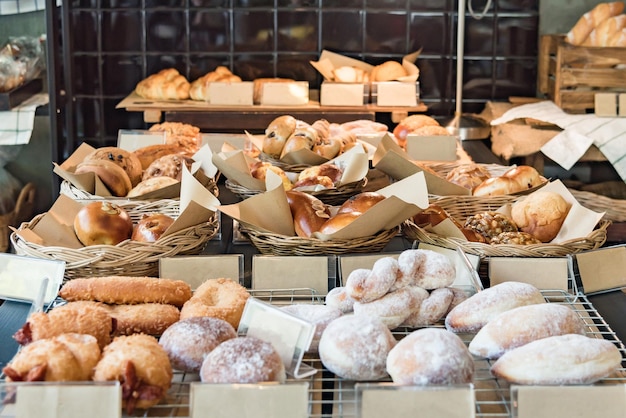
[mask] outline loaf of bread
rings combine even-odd
[[[176,69],[172,68],[162,70],[155,74],[149,76],[138,83],[134,91],[143,98],[154,100],[184,100],[189,98],[189,94],[190,84],[184,76],[179,73]]]
[[[506,352],[539,339],[555,335],[576,334],[585,334],[585,324],[576,312],[568,306],[552,303],[542,303],[531,305],[523,306],[503,312],[487,323],[474,337],[469,345],[469,350],[473,355],[494,359],[498,358]]]
[[[513,383],[533,385],[551,385],[590,384],[610,375],[620,367],[622,359],[621,353],[615,345],[610,341],[598,338],[592,338],[577,334],[569,334],[549,337],[534,341],[505,353],[491,366],[491,371],[496,377],[501,378]]]
[[[594,28],[582,45],[585,46],[599,46],[603,47],[610,46],[620,46],[618,45],[610,45],[615,34],[621,33],[622,29],[626,27],[626,14],[621,14],[616,16],[612,16],[601,22],[598,26]]]
[[[557,193],[544,191],[539,190],[517,201],[512,205],[511,212],[512,219],[521,231],[529,233],[542,242],[550,242],[556,237],[571,207],[562,196]]]
[[[378,82],[398,80],[399,78],[407,76],[407,71],[402,65],[402,64],[396,61],[386,61],[381,64],[374,67],[371,72],[370,77],[372,82]]]
[[[240,77],[233,74],[227,67],[219,66],[214,70],[209,72],[203,76],[193,81],[190,85],[189,95],[192,100],[205,101],[209,100],[208,91],[209,84],[213,82],[240,82],[242,81]]]
[[[573,45],[580,45],[584,42],[594,29],[600,25],[605,20],[612,16],[616,16],[622,13],[624,9],[624,2],[607,2],[605,3],[600,3],[591,10],[583,15],[566,35],[566,41]]]
[[[445,321],[445,325],[448,330],[455,332],[478,332],[483,326],[503,312],[522,306],[528,305],[546,303],[540,291],[535,287],[527,283],[508,281],[495,285],[473,295],[453,308],[447,315]]]

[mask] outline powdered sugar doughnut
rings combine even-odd
[[[465,290],[459,288],[453,287],[448,287],[452,292],[453,294],[453,298],[448,307],[448,310],[446,311],[446,315],[455,307],[469,297]]]
[[[200,371],[201,382],[216,383],[253,383],[275,381],[283,383],[286,378],[285,368],[280,356],[271,343],[252,336],[246,336],[228,340],[220,344],[206,356]]]
[[[399,265],[403,276],[402,281],[412,281],[413,284],[424,288],[428,290],[450,286],[454,281],[456,277],[456,269],[454,263],[446,256],[431,250],[418,249],[414,250],[407,250],[401,253],[398,259]]]
[[[354,314],[357,316],[366,316],[378,318],[390,329],[396,328],[403,323],[406,319],[418,306],[419,300],[416,292],[407,287],[389,293],[382,297],[371,302],[363,303],[359,302],[355,302],[354,307]]]
[[[364,269],[357,269],[352,271],[347,278],[345,286],[349,296],[355,300],[363,303],[372,301],[381,297],[388,292],[400,274],[397,260],[391,257],[384,257],[377,260],[374,264],[372,270]]]
[[[420,327],[434,324],[442,318],[448,310],[448,308],[454,297],[453,291],[448,288],[439,288],[431,291],[428,297],[420,303],[418,308],[411,313],[408,318],[404,321],[404,325],[411,327]]]
[[[396,341],[388,328],[379,319],[366,316],[345,315],[330,323],[322,335],[319,346],[319,356],[324,366],[336,375],[345,379],[360,381],[381,379],[386,376],[386,359],[389,352],[395,345]]]
[[[347,292],[345,288],[340,286],[332,289],[328,292],[325,298],[325,302],[327,306],[331,306],[340,310],[344,313],[348,313],[353,311],[353,307],[355,300],[350,297]]]
[[[387,370],[394,383],[405,385],[430,385],[439,384],[446,385],[471,383],[473,376],[474,368],[473,359],[467,348],[461,339],[453,333],[441,328],[423,328],[413,332],[401,340],[389,353],[386,363]]]
[[[312,323],[315,325],[315,330],[313,338],[309,348],[308,352],[316,352],[319,345],[319,340],[323,332],[329,323],[343,315],[343,313],[340,309],[326,305],[306,304],[294,304],[279,308],[297,317]]]
[[[235,329],[227,322],[219,318],[207,317],[191,317],[179,321],[173,324],[164,331],[159,340],[159,342],[167,353],[173,368],[188,372],[199,372],[201,368],[205,356],[223,342],[230,339],[238,337]]]

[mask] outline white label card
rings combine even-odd
[[[253,82],[235,82],[231,83],[225,82],[213,82],[208,84],[208,103],[215,105],[253,105]]]
[[[453,161],[457,160],[457,147],[458,137],[445,135],[435,136],[420,136],[409,134],[406,141],[406,151],[412,160],[427,161]]]
[[[578,386],[511,386],[511,394],[514,418],[560,418],[583,417],[623,418],[626,410],[626,384],[616,385]]]
[[[286,384],[269,383],[263,384],[212,384],[192,383],[190,396],[191,418],[308,418],[308,383],[299,382]]]
[[[121,387],[119,382],[105,382],[98,384],[91,383],[85,384],[35,384],[21,385],[17,387],[16,398],[15,418],[82,418],[86,417],[93,418],[110,418],[121,417],[122,406],[121,395]]]
[[[55,299],[63,279],[65,268],[65,261],[47,260],[9,254],[0,253],[0,298],[4,299],[31,302],[37,300],[40,295],[41,286],[45,278],[49,279],[47,285],[42,302],[45,304],[51,303]]]
[[[146,146],[165,144],[166,138],[166,132],[153,132],[146,130],[118,130],[118,140],[117,147],[124,149],[131,152]]]
[[[492,286],[506,281],[516,281],[530,284],[542,290],[559,290],[568,291],[568,262],[567,258],[541,258],[491,257],[489,263],[489,278]]]
[[[280,355],[288,373],[296,378],[302,378],[316,374],[316,369],[302,363],[303,356],[311,344],[315,330],[315,325],[285,312],[276,307],[252,297],[247,300],[238,329],[238,334],[254,336],[271,343]]]
[[[415,83],[391,82],[382,82],[380,83],[376,83],[377,93],[377,106],[417,106],[417,87]]]
[[[252,262],[252,288],[256,290],[267,289],[281,289],[304,288],[314,289],[318,294],[323,295],[328,293],[329,264],[328,257],[324,256],[272,256],[254,255]]]
[[[475,400],[473,386],[402,386],[390,384],[357,384],[358,407],[360,411],[359,418],[408,417],[412,416],[446,418],[475,418]]]

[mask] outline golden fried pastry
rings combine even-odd
[[[237,330],[243,311],[244,307],[250,295],[246,288],[232,280],[224,278],[210,279],[201,284],[196,290],[191,298],[183,306],[181,310],[180,317],[182,319],[199,316],[205,316],[214,317],[225,320],[231,324]]]
[[[28,382],[39,381],[83,381],[92,379],[93,370],[101,357],[101,350],[95,337],[86,334],[66,333],[51,338],[38,340],[22,348],[2,371],[6,376],[8,381],[24,381]]]
[[[192,293],[190,285],[182,280],[175,280],[163,278],[147,277],[113,276],[104,276],[89,278],[78,278],[67,282],[60,290],[59,296],[69,301],[88,300],[114,304],[159,303],[171,304],[180,307],[191,297]]]
[[[128,335],[142,333],[150,335],[160,335],[171,325],[177,322],[180,316],[180,312],[176,306],[167,304],[153,303],[142,303],[140,304],[132,304],[106,305],[111,315],[116,321],[115,335]]]
[[[135,335],[117,337],[103,350],[102,357],[95,368],[93,381],[120,381],[122,388],[122,403],[129,415],[137,408],[143,409],[148,408],[158,403],[166,394],[171,385],[173,374],[172,368],[167,354],[154,337],[143,334],[133,334]]]
[[[76,333],[93,335],[101,348],[107,345],[111,340],[111,335],[114,330],[114,322],[110,314],[103,308],[92,304],[80,303],[70,303],[53,309],[47,313],[37,312],[31,314],[23,327],[14,334],[13,338],[20,344],[25,345],[38,340],[50,338],[67,333]]]

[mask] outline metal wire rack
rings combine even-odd
[[[309,418],[356,418],[358,414],[357,395],[355,387],[356,382],[339,378],[325,368],[317,355],[305,355],[304,362],[317,370],[316,374],[304,380],[309,384],[308,407]],[[626,348],[585,295],[580,294],[576,295],[560,291],[541,291],[547,302],[567,305],[576,312],[586,325],[587,336],[605,339],[615,344],[622,354],[622,366],[613,375],[601,380],[596,384],[626,384]],[[510,391],[510,385],[505,381],[496,378],[490,373],[491,361],[475,356],[474,390],[476,414],[476,418],[512,417]],[[198,374],[188,374],[176,372],[171,387],[165,399],[159,404],[147,410],[138,410],[131,417],[190,417],[190,384],[200,380]],[[297,289],[252,290],[251,295],[264,301],[278,306],[296,303],[323,303],[323,297],[311,289],[301,288]],[[398,341],[415,330],[402,327],[392,331]],[[458,334],[467,345],[471,340],[474,334]],[[0,406],[0,418],[11,417],[5,414]],[[296,382],[296,379],[288,379],[287,384]],[[444,327],[443,323],[437,323],[434,327]],[[0,394],[4,393],[0,384]]]

